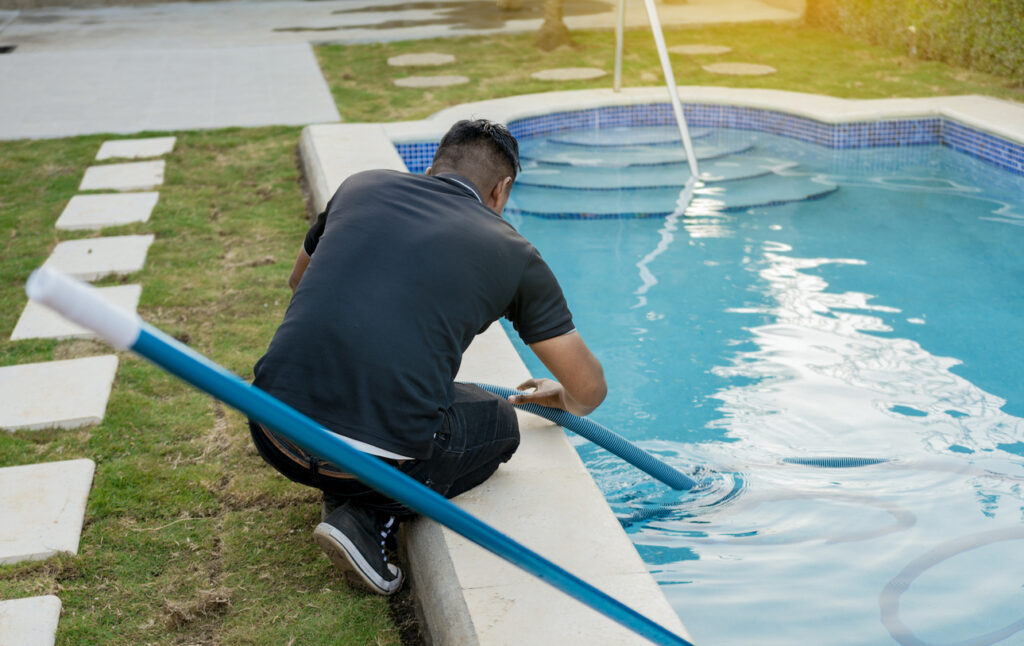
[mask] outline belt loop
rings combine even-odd
[[[317,457],[310,455],[309,458],[309,467],[313,480],[317,485],[321,485],[321,478],[319,469],[321,461]]]

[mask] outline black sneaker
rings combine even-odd
[[[336,496],[326,492],[322,492],[322,498],[321,521],[325,521],[327,517],[338,507],[346,502],[347,498],[340,496]]]
[[[397,527],[396,519],[350,503],[336,507],[314,531],[314,539],[344,576],[347,582],[354,587],[383,595],[391,595],[399,589],[403,581],[403,573],[397,565],[388,562],[385,545],[391,532]]]

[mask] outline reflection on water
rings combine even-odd
[[[593,416],[699,480],[691,494],[669,491],[612,456],[581,441],[576,446],[649,567],[699,644],[1024,644],[1024,549],[1024,418],[1024,379],[1017,351],[1024,339],[1024,229],[1024,183],[945,150],[861,151],[841,154],[745,132],[765,153],[799,162],[804,174],[819,173],[842,188],[822,201],[724,214],[715,212],[714,196],[696,193],[690,211],[655,222],[542,222],[526,218],[516,224],[539,247],[562,280],[579,327],[604,364],[611,383],[609,401]],[[827,469],[788,463],[786,457],[853,456],[886,460],[857,468]],[[525,352],[531,371],[544,369]]]
[[[863,453],[888,457],[945,452],[954,444],[977,452],[1021,436],[1022,420],[1002,412],[1005,400],[984,391],[949,370],[961,361],[928,353],[914,340],[873,334],[893,331],[875,312],[900,313],[900,309],[872,302],[873,296],[859,292],[829,293],[824,278],[803,272],[827,265],[864,266],[862,259],[799,258],[784,254],[792,249],[783,243],[765,242],[763,269],[758,272],[776,305],[763,312],[771,315],[774,322],[749,329],[758,350],[738,354],[731,365],[713,368],[721,376],[745,376],[756,380],[756,385],[722,390],[714,396],[722,401],[723,421],[735,436],[755,441],[762,452],[765,448],[763,430],[781,421],[786,429],[777,436],[782,448],[798,445],[811,454],[843,453],[850,445],[861,447]],[[752,310],[735,308],[729,311],[748,314]]]
[[[819,555],[810,568],[843,569],[871,589],[900,559],[879,557],[878,550],[909,551],[910,545],[926,546],[953,530],[966,518],[977,524],[981,517],[1015,523],[996,531],[1021,532],[1022,475],[1018,464],[1002,472],[976,468],[966,459],[950,458],[951,446],[968,455],[991,452],[1024,436],[1024,421],[1002,411],[1007,402],[949,370],[962,361],[931,354],[912,339],[896,337],[886,319],[902,312],[862,291],[833,292],[817,269],[840,265],[854,271],[868,262],[858,258],[808,258],[795,255],[790,244],[769,239],[761,242],[761,258],[751,262],[768,301],[763,307],[727,307],[729,314],[766,316],[770,322],[747,329],[756,348],[736,353],[727,364],[711,367],[711,373],[726,379],[743,378],[743,383],[716,391],[721,418],[712,423],[739,441],[709,450],[706,459],[735,464],[727,474],[744,485],[706,505],[668,504],[631,510],[622,520],[642,545],[662,545],[672,535],[694,552],[695,558],[657,565],[659,580],[697,584],[671,594],[682,602],[681,613],[694,635],[706,634],[713,643],[745,643],[756,636],[738,630],[727,619],[737,609],[703,601],[703,591],[742,588],[770,572],[798,585],[782,595],[761,584],[735,602],[762,621],[762,594],[785,599],[798,606],[829,607],[807,596],[808,563],[788,546],[814,544]],[[990,607],[974,608],[999,629],[972,633],[964,624],[977,625],[977,616],[955,618],[963,597],[954,591],[958,581],[937,573],[932,584],[950,588],[946,597],[931,594],[932,612],[917,612],[918,626],[908,626],[899,616],[898,603],[910,585],[888,583],[880,600],[884,628],[901,644],[928,644],[917,636],[936,620],[971,646],[1017,637],[1024,626],[1017,611],[1002,618],[1015,599],[1024,602],[1020,587],[1024,569],[1009,569],[1010,600],[1001,598]],[[850,474],[829,470],[813,473],[763,468],[766,459],[798,455],[842,455],[851,453],[899,460]],[[884,639],[865,604],[859,632],[846,643],[873,643]],[[776,643],[803,643],[794,632],[777,625]],[[745,571],[740,583],[721,574],[730,569]],[[695,237],[708,237],[707,224],[694,226]],[[845,643],[816,635],[812,643]],[[864,642],[865,623],[876,637]],[[1008,572],[998,565],[986,578]],[[927,562],[941,572],[941,558]],[[1015,555],[1010,562],[1022,567],[1024,560]],[[918,529],[918,513],[928,517]],[[807,620],[824,628],[821,618]],[[863,601],[865,589],[853,593]],[[779,561],[797,561],[783,568]],[[933,498],[941,490],[941,505]]]

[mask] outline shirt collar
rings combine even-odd
[[[443,180],[457,184],[469,191],[481,204],[484,204],[480,195],[471,181],[465,177],[454,173],[442,173],[435,176]]]

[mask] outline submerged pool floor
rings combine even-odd
[[[1024,338],[1024,179],[939,146],[838,151],[746,130],[702,130],[694,144],[709,180],[687,212],[671,214],[686,173],[681,148],[671,144],[672,128],[566,133],[522,142],[524,169],[506,216],[538,247],[562,282],[580,332],[604,364],[611,388],[607,402],[591,416],[701,480],[699,490],[682,494],[668,490],[595,446],[577,446],[635,545],[699,644],[1024,644],[1024,373],[1018,353]],[[852,456],[887,460],[858,468],[819,468],[786,462],[786,458]],[[519,349],[535,375],[545,368],[524,348]]]

